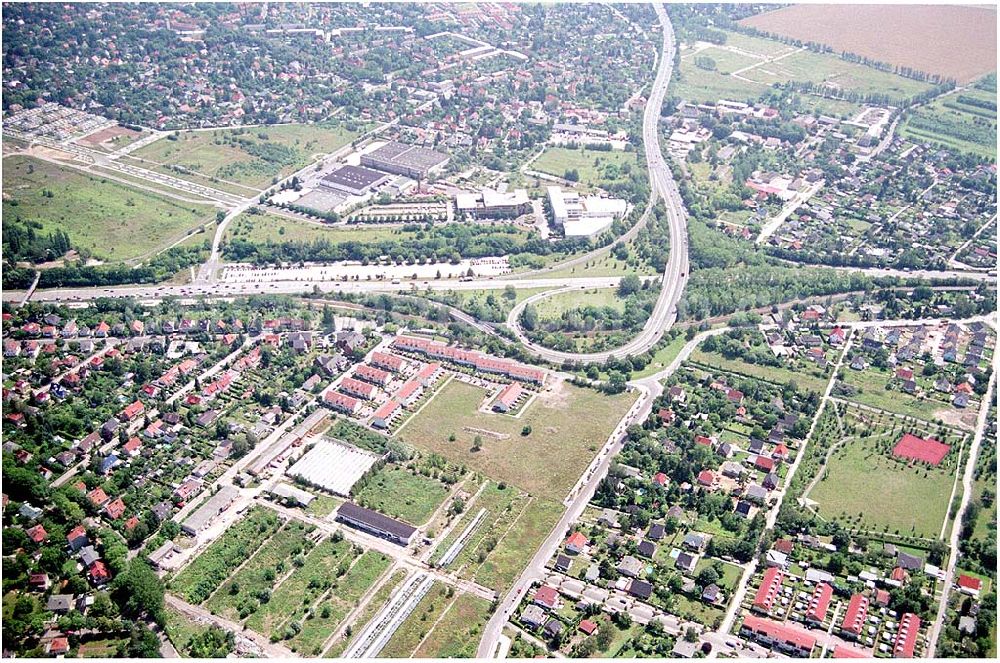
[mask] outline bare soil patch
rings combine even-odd
[[[140,132],[120,126],[113,126],[98,131],[83,138],[78,142],[90,144],[95,146],[120,136],[127,136],[133,138],[140,136]]]
[[[847,5],[815,4],[811,5],[794,5],[748,18],[740,23],[775,34],[828,45],[836,51],[847,51],[888,63],[953,78],[962,83],[996,70],[997,54],[997,20],[995,8],[952,5]]]

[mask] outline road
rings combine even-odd
[[[931,626],[928,637],[930,643],[927,658],[935,658],[937,642],[947,614],[949,597],[953,585],[956,564],[959,556],[959,540],[962,528],[962,520],[972,495],[975,469],[980,447],[989,419],[991,399],[984,396],[980,409],[975,433],[963,476],[963,492],[961,505],[952,527],[950,542],[950,555],[937,615]],[[996,369],[991,375],[986,394],[993,394],[996,387]]]

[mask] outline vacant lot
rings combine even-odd
[[[633,168],[642,168],[636,152],[590,150],[586,149],[571,149],[563,147],[549,147],[530,165],[531,169],[565,178],[567,171],[575,170],[579,177],[579,182],[586,187],[598,187],[628,179],[628,172]]]
[[[475,572],[474,578],[479,583],[502,592],[508,589],[528,563],[544,538],[550,533],[562,514],[564,508],[561,502],[554,502],[535,498],[531,500],[518,518],[507,530],[490,531],[490,536],[499,538],[496,546]]]
[[[455,463],[464,464],[491,478],[513,484],[537,496],[561,500],[576,482],[617,423],[635,400],[634,394],[608,395],[562,383],[553,392],[540,395],[518,419],[503,415],[477,411],[488,394],[484,389],[452,379],[399,434],[401,438],[417,447],[438,453]],[[533,430],[529,436],[521,436],[522,428],[527,425]],[[476,436],[480,437],[481,449],[473,451]]]
[[[449,489],[439,481],[397,466],[386,466],[365,480],[364,486],[356,493],[355,500],[362,505],[417,526],[423,525],[448,495]]]
[[[202,224],[214,221],[215,207],[186,203],[129,187],[113,181],[25,156],[13,156],[3,159],[3,216],[5,220],[20,219],[41,222],[43,234],[58,230],[66,231],[74,247],[85,250],[95,257],[107,261],[122,261],[136,259],[161,249],[184,237],[188,232]]]
[[[794,38],[829,45],[837,52],[848,51],[877,60],[950,77],[963,82],[996,69],[997,53],[996,13],[994,8],[951,5],[846,5],[825,4],[821,5],[793,5],[745,19],[743,23],[761,30]]]
[[[427,593],[420,601],[411,613],[395,632],[378,656],[380,658],[408,658],[421,644],[429,633],[431,628],[451,604],[454,598],[453,590],[443,583],[435,582]]]
[[[320,125],[276,125],[261,127],[180,132],[157,141],[136,151],[133,156],[158,164],[182,167],[206,177],[229,181],[261,188],[268,186],[274,177],[284,177],[307,165],[318,155],[332,152],[349,143],[361,133],[343,128]],[[180,172],[175,175],[185,177]]]
[[[816,503],[820,518],[839,520],[849,525],[877,531],[937,538],[946,517],[955,476],[954,467],[926,468],[922,466],[909,467],[893,458],[872,438],[849,440],[833,452],[820,480],[806,497]]]

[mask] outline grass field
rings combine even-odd
[[[813,5],[796,5],[761,13],[743,20],[744,24],[766,31],[802,40],[829,45],[836,52],[851,52],[876,60],[965,81],[995,69],[997,60],[996,15],[994,8],[951,5],[856,5],[819,4]],[[893,30],[884,29],[892,24]]]
[[[893,459],[878,447],[874,438],[863,438],[849,441],[833,452],[820,480],[805,497],[818,503],[818,511],[821,518],[842,520],[865,529],[881,531],[886,528],[891,533],[937,538],[946,517],[955,476],[954,466],[937,468],[909,467]]]
[[[645,263],[637,264],[630,264],[626,261],[619,260],[609,253],[583,264],[546,271],[526,276],[525,278],[547,278],[614,276],[623,276],[629,274],[634,274],[642,276],[653,276],[658,273]],[[554,256],[554,263],[564,260],[567,256]]]
[[[318,125],[274,125],[252,128],[181,132],[175,141],[169,137],[161,139],[136,151],[132,156],[160,164],[181,166],[204,176],[262,188],[271,184],[272,178],[287,176],[311,162],[316,155],[330,153],[349,143],[361,133],[343,128]]]
[[[626,165],[632,168],[641,168],[637,152],[613,151],[600,151],[584,149],[573,149],[562,147],[548,147],[537,160],[530,164],[531,169],[564,178],[567,171],[575,169],[579,176],[579,183],[590,188],[597,188],[611,183],[628,180],[622,169]]]
[[[643,369],[632,374],[633,379],[646,377],[663,370],[678,356],[687,342],[683,335],[679,335],[654,353],[653,357],[649,364]]]
[[[416,658],[474,658],[482,630],[489,617],[492,605],[484,599],[467,594],[459,594],[448,607],[438,623],[433,627],[424,641],[412,655]]]
[[[170,641],[181,655],[186,657],[186,650],[191,638],[208,630],[208,625],[197,623],[167,604],[164,611],[166,622],[166,632]]]
[[[169,590],[193,604],[200,604],[224,581],[229,578],[233,570],[263,545],[280,527],[282,520],[272,511],[261,506],[252,510],[244,519],[233,525],[207,548],[175,578],[170,582]]]
[[[619,311],[624,311],[625,301],[617,296],[617,292],[615,288],[594,289],[579,289],[553,295],[542,299],[535,304],[539,317],[548,319],[559,318],[564,312],[588,306],[599,307],[609,307]]]
[[[888,391],[884,386],[894,377],[890,371],[871,366],[863,371],[856,371],[848,368],[843,371],[845,383],[860,388],[859,392],[844,399],[850,401],[892,412],[921,419],[927,421],[932,421],[939,410],[952,409],[949,404],[932,398],[922,398],[908,394],[897,388]]]
[[[413,238],[417,233],[403,230],[399,228],[356,228],[341,226],[328,226],[303,220],[265,213],[257,215],[243,214],[236,218],[227,228],[225,238],[229,240],[237,238],[256,243],[273,242],[308,241],[324,239],[334,243],[340,243],[354,241],[365,243],[383,240],[399,241]]]
[[[468,504],[464,512],[447,537],[440,542],[435,551],[434,561],[439,560],[474,518],[481,508],[488,511],[482,522],[469,539],[463,549],[448,568],[460,569],[474,559],[479,548],[485,538],[489,536],[497,536],[496,533],[506,528],[522,511],[528,498],[523,492],[512,486],[506,485],[502,488],[495,482],[489,481],[477,498]]]
[[[3,159],[3,216],[10,221],[18,217],[41,223],[43,234],[62,229],[67,233],[73,246],[87,251],[96,258],[107,261],[123,261],[136,259],[166,247],[200,225],[215,220],[215,207],[186,203],[129,187],[116,182],[24,156],[13,156]]]
[[[544,538],[549,534],[558,521],[564,510],[562,503],[539,499],[532,499],[521,514],[506,531],[492,531],[491,535],[500,537],[498,543],[475,573],[474,578],[479,584],[496,589],[501,592],[507,590],[526,566]]]
[[[488,393],[481,388],[452,379],[402,430],[398,436],[419,448],[438,453],[455,463],[466,465],[493,479],[510,483],[540,497],[561,500],[583,472],[614,427],[635,400],[634,394],[627,393],[611,396],[563,383],[552,392],[542,393],[518,419],[503,415],[479,412],[478,408]],[[477,452],[472,450],[476,435],[482,436],[482,448]],[[472,432],[468,428],[491,432],[507,438],[497,439],[488,434]],[[533,426],[531,436],[524,437],[520,433],[525,425]]]
[[[414,473],[404,468],[385,466],[365,481],[364,486],[354,497],[359,504],[418,526],[427,522],[437,507],[442,503],[449,493],[449,489],[443,484],[435,479]]]
[[[900,129],[903,136],[918,142],[928,142],[996,160],[997,122],[996,104],[997,94],[975,89],[967,89],[934,100],[908,114]],[[992,104],[992,110],[976,104]]]

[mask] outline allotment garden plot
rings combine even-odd
[[[961,486],[957,482],[959,462],[966,436],[954,430],[875,410],[837,404],[838,426],[817,433],[827,438],[816,442],[827,450],[825,464],[805,491],[804,504],[824,519],[837,521],[850,528],[873,533],[936,539],[941,534],[953,496],[960,494]]]

